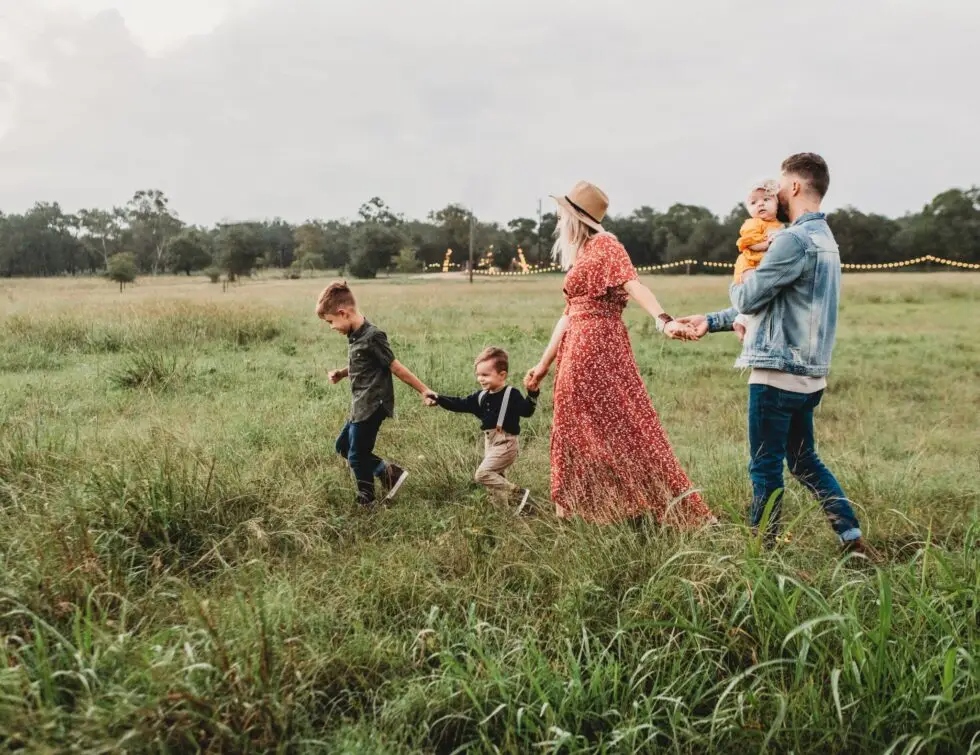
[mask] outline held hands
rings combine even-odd
[[[678,320],[673,320],[665,324],[663,331],[664,335],[673,340],[687,340],[696,341],[699,337],[691,326]]]
[[[708,324],[707,317],[703,314],[697,314],[678,318],[673,321],[689,327],[693,337],[691,340],[698,340],[703,337],[708,333]]]
[[[437,406],[438,394],[428,389],[422,393],[423,404],[428,407],[433,407]]]
[[[708,321],[706,315],[700,314],[678,318],[674,321],[686,325],[690,328],[694,335],[693,340],[698,340],[703,337],[708,333]],[[744,343],[744,339],[746,334],[746,329],[742,323],[736,322],[733,326],[734,331],[738,337],[740,343]]]
[[[540,389],[540,385],[548,373],[550,368],[540,363],[527,372],[523,382],[526,389],[532,391],[536,391]]]

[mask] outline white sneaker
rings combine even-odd
[[[382,484],[387,488],[387,492],[383,500],[388,501],[392,500],[399,490],[404,484],[409,474],[408,471],[394,464],[389,464],[385,471],[385,478]]]
[[[516,492],[515,497],[519,497],[520,501],[516,509],[516,514],[519,516],[528,516],[533,513],[533,505],[530,498],[530,489],[521,489]]]

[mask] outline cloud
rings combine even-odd
[[[581,0],[480,3],[463,0],[373,0],[345,4],[300,0],[264,1],[160,54],[150,55],[134,39],[119,11],[46,23],[29,48],[31,67],[44,78],[15,78],[13,123],[0,143],[0,208],[20,209],[37,199],[59,199],[68,207],[123,203],[137,187],[162,187],[185,218],[198,222],[279,215],[294,219],[351,215],[365,198],[380,194],[395,208],[415,217],[453,200],[471,204],[480,215],[501,220],[535,212],[537,199],[585,176],[608,188],[615,212],[685,200],[723,213],[740,200],[745,184],[775,171],[782,156],[801,149],[822,150],[833,168],[832,202],[895,214],[918,207],[940,190],[976,179],[980,158],[967,130],[980,114],[972,82],[972,26],[980,17],[972,5],[944,1],[878,0],[862,4],[833,0],[812,8],[762,0],[749,6],[728,0],[665,5],[609,0],[601,7]]]

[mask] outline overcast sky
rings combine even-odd
[[[185,221],[196,222],[281,216],[291,220],[352,216],[361,202],[376,194],[412,218],[453,201],[468,204],[482,217],[502,220],[536,213],[537,199],[564,190],[580,177],[596,182],[610,194],[614,213],[646,204],[662,209],[676,201],[703,204],[722,214],[740,201],[749,182],[777,173],[780,159],[793,151],[819,150],[832,166],[831,207],[849,204],[894,216],[917,209],[947,187],[980,184],[979,2],[975,0],[824,0],[807,4],[777,0],[320,0],[0,0],[0,211],[23,211],[36,200],[58,200],[68,209],[123,204],[137,188],[162,188]]]

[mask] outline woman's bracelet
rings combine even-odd
[[[665,312],[664,312],[657,316],[656,321],[656,327],[659,332],[663,333],[668,323],[673,321],[674,318]]]

